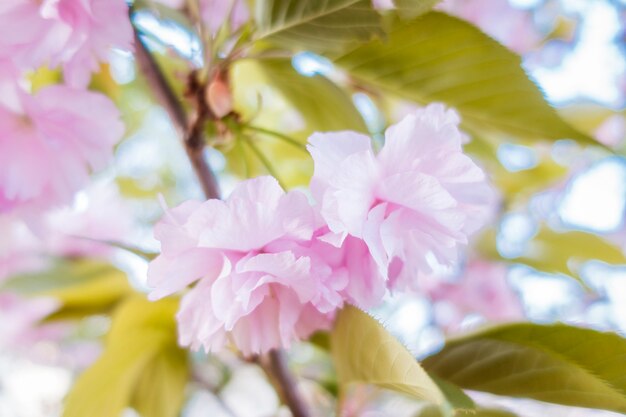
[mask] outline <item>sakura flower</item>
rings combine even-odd
[[[133,32],[128,13],[128,9],[125,0],[58,0],[57,11],[59,19],[66,25],[71,28],[71,34],[64,49],[62,56],[65,82],[75,86],[86,86],[89,82],[90,74],[99,69],[99,63],[108,61],[109,51],[114,47],[126,50],[132,50]]]
[[[31,69],[42,65],[47,61],[54,60],[61,52],[71,33],[71,28],[57,19],[54,2],[49,0],[44,1],[30,0],[5,0],[0,3],[0,60],[7,59],[21,69]]]
[[[40,257],[43,250],[43,243],[32,232],[25,223],[15,216],[9,215],[0,215],[0,283],[11,276],[16,274],[37,271],[46,266],[46,262]]]
[[[320,239],[340,247],[348,236],[363,239],[390,289],[415,288],[420,275],[432,274],[433,266],[454,266],[458,261],[458,252],[468,243],[468,236],[480,228],[489,216],[493,193],[486,181],[485,174],[470,158],[463,154],[461,144],[463,136],[458,128],[459,119],[456,113],[439,104],[433,104],[412,114],[388,128],[385,134],[385,144],[379,153],[375,155],[369,137],[353,132],[316,133],[309,138],[308,148],[314,159],[314,173],[310,187],[320,211],[331,232]]]
[[[318,225],[318,220],[305,195],[295,191],[284,193],[274,178],[262,177],[240,183],[226,201],[187,202],[167,212],[165,218],[155,227],[155,236],[162,244],[162,253],[149,265],[148,282],[154,289],[150,297],[156,299],[175,292],[196,281],[196,285],[183,297],[178,315],[180,342],[195,349],[203,347],[208,351],[220,350],[229,339],[246,355],[264,352],[276,347],[288,347],[292,341],[305,337],[315,330],[328,327],[333,311],[344,302],[338,292],[345,284],[345,276],[338,274],[310,249],[311,240]]]
[[[103,168],[112,156],[113,147],[122,137],[124,130],[118,111],[112,102],[103,95],[62,86],[51,86],[43,89],[33,96],[20,92],[17,109],[4,106],[0,103],[0,196],[0,213],[22,208],[30,212],[68,202],[74,193],[87,183],[90,171]]]
[[[507,270],[505,265],[479,260],[474,260],[467,265],[457,282],[452,283],[439,280],[439,285],[432,289],[430,296],[434,300],[440,303],[445,303],[448,307],[445,314],[439,314],[442,325],[452,331],[457,330],[465,317],[471,314],[477,314],[490,322],[499,322],[521,320],[524,316],[523,308],[517,295],[509,285],[506,278]]]
[[[64,326],[48,325],[38,326],[39,322],[44,318],[58,309],[60,303],[56,300],[51,298],[40,298],[26,299],[12,293],[0,293],[0,333],[2,337],[0,340],[0,349],[19,349],[30,348],[35,343],[42,340],[56,339],[62,336],[65,332]]]
[[[99,62],[108,61],[108,55],[111,48],[132,49],[133,34],[128,15],[128,8],[124,0],[5,0],[0,6],[0,59],[10,59],[19,69],[32,69],[47,63],[51,68],[63,65],[65,82],[73,86],[84,87],[88,84],[91,73],[99,69]]]
[[[114,242],[123,243],[133,232],[133,217],[128,202],[122,199],[116,186],[112,184],[94,183],[76,195],[73,205],[50,211],[45,217],[45,226],[44,241],[47,252],[56,256],[74,256],[105,257],[110,256],[113,248],[108,242]]]

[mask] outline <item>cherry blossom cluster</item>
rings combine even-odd
[[[107,61],[111,48],[132,49],[133,34],[128,15],[128,8],[124,0],[7,0],[0,3],[0,167],[0,213],[19,211],[23,217],[70,202],[74,193],[86,185],[91,171],[101,169],[112,157],[113,146],[123,137],[124,129],[119,113],[113,102],[103,95],[86,90],[92,73],[98,71],[102,62]],[[42,66],[62,70],[63,83],[44,87],[34,92],[28,81],[30,74]]]
[[[457,114],[438,103],[415,111],[387,129],[384,146],[376,153],[368,136],[348,131],[314,134],[309,139],[308,149],[314,161],[314,174],[310,184],[310,197],[302,191],[284,192],[273,177],[263,177],[241,182],[226,200],[190,201],[168,211],[155,228],[156,238],[161,242],[162,253],[151,263],[148,274],[154,300],[195,285],[183,295],[178,317],[181,344],[213,352],[231,344],[247,355],[265,352],[273,348],[289,347],[292,342],[331,325],[336,311],[346,303],[368,308],[378,305],[387,292],[419,288],[420,280],[429,278],[437,267],[455,265],[470,236],[489,219],[494,201],[494,194],[483,172],[462,150],[462,135]]]

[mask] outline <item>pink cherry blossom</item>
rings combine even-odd
[[[121,197],[116,186],[109,183],[92,183],[89,187],[77,194],[73,205],[50,211],[45,217],[45,229],[42,237],[47,253],[56,256],[67,256],[71,257],[82,256],[105,258],[110,256],[114,248],[109,242],[123,243],[128,240],[134,231],[133,216],[128,202]]]
[[[468,236],[482,226],[490,214],[494,194],[481,169],[462,152],[462,135],[458,128],[459,119],[456,113],[439,104],[433,104],[416,111],[388,129],[385,134],[385,144],[377,155],[373,150],[369,137],[352,132],[316,133],[310,137],[308,148],[314,159],[314,173],[310,187],[320,211],[330,230],[322,239],[339,247],[348,236],[364,240],[383,277],[387,279],[387,286],[392,289],[416,288],[420,275],[432,273],[434,265],[453,266],[458,262],[458,254],[468,241]]]
[[[20,273],[33,272],[45,267],[46,263],[42,258],[43,246],[41,240],[37,238],[23,221],[15,216],[11,215],[0,215],[0,283],[6,279],[16,274]]]
[[[71,35],[63,51],[63,63],[65,82],[75,86],[87,86],[91,73],[99,70],[99,63],[108,61],[109,52],[113,47],[132,51],[133,32],[128,13],[128,9],[125,0],[58,0],[58,15],[62,22],[71,27]]]
[[[619,114],[615,114],[608,117],[595,131],[595,138],[603,144],[614,148],[622,144],[626,136],[626,118]]]
[[[19,91],[18,109],[0,105],[0,167],[0,213],[20,209],[35,211],[55,205],[70,202],[72,194],[87,183],[90,171],[103,168],[112,156],[113,147],[121,138],[125,129],[119,118],[119,112],[111,101],[103,95],[63,86],[49,86],[32,96]]]
[[[50,0],[43,1],[31,0],[5,0],[0,3],[0,59],[10,59],[19,69],[31,69],[42,65],[47,62],[58,64],[57,58],[70,37],[71,31],[70,27],[58,20],[54,2]]]
[[[0,349],[19,349],[30,348],[35,343],[42,340],[47,340],[60,338],[65,332],[64,326],[50,325],[38,326],[39,322],[44,318],[58,309],[60,303],[56,300],[51,298],[40,298],[26,299],[16,294],[4,292],[0,294],[0,334],[3,336],[0,339]]]
[[[125,0],[7,0],[0,5],[0,59],[10,59],[19,69],[33,69],[45,64],[52,67],[63,66],[65,83],[73,86],[84,87],[89,83],[91,73],[99,69],[99,63],[107,61],[110,48],[132,49],[133,33],[128,14],[128,9]]]
[[[156,299],[177,291],[194,282],[199,281],[183,298],[178,315],[180,342],[195,349],[203,347],[208,351],[219,350],[230,340],[246,355],[265,352],[272,348],[287,347],[295,340],[306,337],[315,330],[328,327],[334,310],[343,304],[343,299],[338,293],[347,282],[344,274],[336,272],[310,248],[313,235],[320,223],[304,194],[296,191],[285,193],[274,178],[262,177],[240,183],[226,201],[187,202],[169,211],[155,229],[155,236],[162,244],[162,253],[149,265],[149,285],[154,288],[150,298]]]
[[[249,20],[250,16],[248,7],[245,0],[200,0],[201,15],[210,32],[213,36],[226,24],[230,25],[230,31],[234,32]]]
[[[430,296],[433,300],[447,305],[446,314],[440,314],[441,325],[452,331],[457,330],[463,319],[470,314],[477,314],[490,322],[498,322],[522,320],[524,316],[523,308],[517,295],[509,285],[506,278],[507,270],[506,265],[479,260],[475,260],[469,263],[465,268],[458,281],[454,283],[447,282],[440,280],[438,285],[430,291]]]

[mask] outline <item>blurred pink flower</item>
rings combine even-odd
[[[128,8],[124,0],[4,0],[0,6],[0,59],[10,59],[20,70],[33,69],[45,64],[53,68],[63,64],[65,82],[75,87],[85,87],[89,82],[91,73],[99,69],[99,62],[108,61],[109,50],[114,47],[128,50],[132,49],[133,33],[128,14]]]
[[[38,272],[50,266],[53,258],[82,256],[100,258],[106,258],[112,255],[114,247],[106,242],[113,241],[123,243],[124,239],[134,232],[134,226],[130,209],[125,201],[121,198],[113,185],[93,184],[78,196],[80,201],[72,207],[65,207],[45,213],[35,230],[17,216],[9,214],[0,215],[0,282],[15,275]]]
[[[70,207],[65,207],[49,212],[45,219],[45,230],[42,234],[45,242],[47,252],[55,256],[75,256],[108,257],[115,248],[106,242],[124,243],[133,232],[134,227],[131,209],[128,203],[120,195],[116,185],[110,184],[94,183],[76,196],[74,205]]]
[[[345,276],[337,274],[309,248],[318,220],[305,195],[294,191],[285,194],[273,177],[262,177],[240,183],[226,201],[187,202],[167,212],[155,229],[155,237],[161,241],[162,253],[150,265],[148,274],[150,286],[154,288],[150,298],[156,299],[180,290],[195,281],[200,280],[183,298],[178,315],[180,342],[195,349],[203,347],[208,351],[220,350],[229,339],[246,355],[265,352],[272,348],[288,347],[292,341],[305,337],[315,330],[328,327],[334,310],[344,302],[338,292],[345,283]]]
[[[372,3],[373,7],[379,10],[391,10],[395,8],[395,6],[393,0],[372,0]]]
[[[441,325],[451,331],[458,330],[463,319],[471,314],[477,314],[491,322],[500,322],[522,320],[524,316],[523,308],[517,295],[507,282],[507,267],[502,264],[479,260],[475,260],[469,263],[463,271],[457,282],[453,283],[438,280],[438,285],[431,289],[430,296],[434,301],[446,303],[448,307],[445,315],[440,315]]]
[[[385,134],[385,144],[377,155],[373,152],[370,139],[366,136],[352,132],[316,133],[310,137],[308,148],[314,159],[314,174],[310,184],[312,193],[318,203],[321,215],[327,223],[331,233],[320,238],[339,247],[349,235],[364,240],[390,289],[416,288],[420,275],[432,273],[433,264],[451,266],[456,264],[460,249],[467,244],[468,236],[481,227],[490,215],[495,194],[486,181],[485,174],[470,158],[463,154],[461,145],[462,135],[458,128],[459,119],[456,113],[439,104],[433,104],[416,111],[388,129]]]
[[[202,18],[212,35],[215,36],[223,25],[230,25],[230,31],[233,32],[237,30],[249,20],[250,16],[248,7],[245,0],[200,0],[200,7]]]
[[[3,0],[0,4],[0,59],[9,59],[21,69],[31,69],[42,65],[47,62],[54,65],[58,64],[57,57],[67,42],[71,33],[71,28],[59,21],[55,8],[54,1],[50,0],[41,1],[35,0]]]
[[[57,310],[60,302],[51,298],[37,298],[27,299],[13,293],[1,292],[0,297],[0,339],[0,349],[19,350],[31,348],[33,344],[43,340],[54,340],[63,336],[66,332],[66,327],[54,324],[39,325],[39,322],[47,316]]]
[[[515,52],[522,54],[536,47],[543,38],[535,27],[530,13],[513,7],[507,0],[445,0],[437,5],[438,9],[468,21],[479,27],[485,32]]]
[[[618,113],[607,118],[595,131],[595,136],[599,142],[607,146],[616,147],[623,143],[626,138],[626,118]]]
[[[36,271],[44,267],[46,263],[42,257],[43,247],[42,243],[32,232],[27,225],[15,216],[7,215],[0,215],[0,283],[4,280],[16,274]]]
[[[102,169],[112,156],[113,147],[122,137],[124,130],[118,111],[112,102],[104,96],[96,93],[63,86],[49,86],[32,96],[19,91],[19,102],[14,106],[4,106],[0,97],[0,195],[0,213],[20,208],[31,212],[69,201],[74,193],[88,182],[90,170]]]
[[[65,83],[75,86],[84,87],[88,85],[91,73],[99,70],[99,62],[108,62],[109,52],[113,47],[131,51],[133,47],[133,32],[129,17],[128,7],[125,0],[58,0],[57,9],[58,17],[62,22],[71,28],[71,34],[62,52],[62,57]]]

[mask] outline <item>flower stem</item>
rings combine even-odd
[[[286,354],[283,350],[277,349],[273,349],[266,355],[259,358],[259,362],[279,395],[283,403],[288,406],[292,413],[293,417],[311,417],[309,410],[302,398],[298,389],[297,381],[289,370]]]
[[[244,125],[244,129],[252,130],[253,131],[267,135],[272,136],[278,139],[282,140],[299,149],[307,152],[305,145],[295,139],[291,137],[275,131],[255,126],[251,125]]]
[[[196,100],[196,114],[189,120],[181,103],[169,84],[158,64],[146,47],[136,27],[133,25],[135,35],[136,57],[142,73],[150,86],[152,92],[157,100],[167,112],[175,128],[182,136],[186,152],[193,168],[198,178],[206,198],[219,198],[220,193],[215,175],[204,157],[204,134],[203,130],[204,124],[210,117],[210,112],[204,101],[202,85],[195,83],[191,80],[190,84],[193,88],[190,92]],[[196,77],[192,72],[191,77]]]

